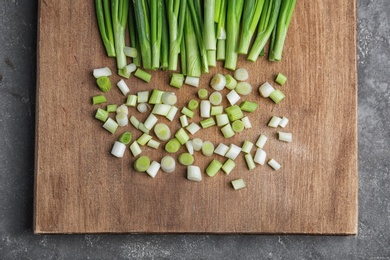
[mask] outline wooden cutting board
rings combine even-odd
[[[242,55],[237,66],[248,68],[250,75],[249,82],[254,86],[253,95],[241,99],[259,102],[257,113],[249,114],[253,127],[226,141],[216,126],[192,135],[217,143],[241,145],[244,140],[255,142],[260,133],[269,137],[265,149],[269,158],[275,158],[283,167],[277,172],[267,165],[248,171],[242,153],[236,160],[237,166],[229,176],[221,172],[212,178],[204,174],[202,183],[186,181],[186,169],[180,165],[172,175],[160,171],[154,179],[143,173],[135,173],[131,167],[134,160],[128,149],[123,160],[109,155],[113,142],[127,129],[137,137],[141,134],[131,126],[120,128],[113,136],[104,130],[100,121],[94,119],[95,110],[106,105],[91,106],[91,97],[100,94],[92,75],[92,69],[105,66],[115,69],[115,60],[106,57],[97,29],[93,1],[71,0],[41,0],[39,4],[38,69],[36,118],[35,195],[34,230],[38,233],[182,233],[357,234],[357,193],[358,189],[357,146],[356,7],[356,1],[310,0],[298,1],[287,38],[283,61],[272,63],[263,58],[254,63],[248,63]],[[187,85],[178,91],[168,86],[169,72],[152,72],[152,79],[149,85],[134,77],[126,81],[133,93],[154,88],[173,91],[179,96],[179,108],[195,97],[198,90]],[[267,80],[286,94],[286,99],[277,105],[268,99],[261,98],[257,91],[259,85]],[[272,115],[288,117],[291,121],[285,129],[274,129],[266,126]],[[115,86],[106,96],[109,103],[120,104],[125,102],[125,98]],[[207,88],[211,76],[218,72],[231,74],[219,65],[201,78],[201,88]],[[277,131],[293,132],[293,143],[284,143],[277,140]],[[164,154],[161,149],[156,151],[143,146],[143,153],[148,154],[151,159],[159,161]],[[197,153],[195,162],[203,171],[212,158]],[[238,191],[232,189],[230,181],[243,177],[248,187]],[[288,76],[288,81],[282,88],[272,81],[279,71]],[[179,129],[179,121],[177,116],[171,130]],[[110,78],[114,84],[121,79],[115,75]],[[214,158],[224,161],[223,157],[215,156]],[[196,115],[192,121],[200,122]],[[147,116],[137,116],[141,121]],[[129,114],[136,113],[132,107]]]

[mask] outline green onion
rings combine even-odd
[[[150,166],[150,159],[146,156],[142,155],[144,156],[140,156],[134,163],[134,169],[138,172],[145,172]]]
[[[223,106],[212,106],[211,109],[210,115],[212,116],[219,115],[223,113],[223,108],[224,110]]]
[[[158,119],[155,115],[151,113],[147,118],[144,123],[144,125],[148,130],[149,128],[149,130],[153,128],[156,123],[157,123]]]
[[[188,75],[187,72],[187,55],[185,39],[183,36],[183,38],[180,45],[180,59],[181,73],[184,75]]]
[[[288,142],[292,142],[292,133],[278,132],[278,136],[280,141]]]
[[[237,103],[241,97],[239,96],[237,92],[234,89],[230,91],[226,96],[226,97],[231,105],[233,105]]]
[[[200,86],[199,85],[200,77],[187,76],[184,83],[191,86],[196,87]]]
[[[252,126],[251,124],[248,116],[243,117],[241,120],[244,124],[244,127],[247,129],[251,128]]]
[[[144,124],[142,122],[141,124],[140,122],[139,127],[138,129],[142,132],[148,134],[149,134],[150,130],[151,129],[146,128]]]
[[[104,76],[97,78],[96,82],[99,88],[102,92],[108,92],[111,88],[111,84],[110,80],[107,76]]]
[[[193,122],[188,126],[186,127],[187,131],[193,135],[194,134],[200,130],[201,129],[200,126]]]
[[[169,105],[171,106],[176,104],[177,102],[177,97],[174,93],[170,92],[165,92],[162,96],[162,103],[165,104]]]
[[[249,78],[249,74],[247,70],[244,68],[239,68],[234,71],[234,78],[238,81],[245,81]]]
[[[107,122],[106,121],[108,117],[108,113],[107,111],[100,108],[99,107],[95,115],[95,118],[103,122]]]
[[[232,123],[232,128],[235,133],[238,133],[243,131],[244,129],[244,124],[241,120],[237,120]]]
[[[165,124],[163,123],[159,123],[155,125],[154,130],[155,133],[158,139],[162,141],[166,141],[170,139],[171,135],[171,131],[169,127]]]
[[[242,111],[238,105],[235,105],[225,108],[225,111],[230,121],[232,122],[239,119],[243,118],[244,116]]]
[[[185,145],[187,150],[189,154],[193,155],[194,153],[193,144],[191,140],[190,140],[188,141],[187,141]]]
[[[136,69],[136,65],[134,63],[130,63],[132,64],[129,64],[122,68],[123,69],[118,69],[118,75],[123,77],[127,79],[129,79],[131,75],[131,73],[135,71]]]
[[[130,143],[132,138],[132,134],[130,132],[126,132],[122,134],[119,138],[119,142],[120,142],[126,145]]]
[[[118,158],[122,158],[125,152],[126,148],[125,144],[121,143],[122,142],[115,141],[115,142],[112,148],[111,153],[114,156]]]
[[[281,122],[282,119],[280,117],[274,116],[270,119],[270,120],[268,124],[268,126],[274,128],[278,127],[280,122]]]
[[[243,145],[242,148],[242,152],[246,153],[250,153],[254,145],[252,142],[246,140]]]
[[[125,83],[123,79],[121,80],[117,83],[118,88],[119,88],[123,95],[127,95],[128,94],[130,90],[126,83]]]
[[[162,103],[162,97],[165,92],[157,89],[154,89],[151,94],[150,98],[149,99],[149,104],[158,104]]]
[[[112,74],[111,70],[107,67],[102,67],[104,68],[97,68],[93,70],[93,75],[96,79],[100,77],[107,76],[107,77],[112,75]]]
[[[130,149],[134,157],[138,156],[142,152],[140,147],[136,141],[135,141],[130,145]]]
[[[106,52],[109,57],[114,57],[116,56],[115,52],[115,48],[112,24],[110,2],[109,0],[95,0],[95,7],[98,24],[101,37],[102,40],[105,47]]]
[[[139,129],[140,122],[135,116],[131,116],[130,119],[130,123],[137,129]]]
[[[282,117],[282,119],[279,124],[280,127],[285,128],[287,125],[289,121],[289,119],[285,117]]]
[[[166,143],[165,147],[165,151],[169,153],[175,153],[180,149],[181,145],[181,143],[177,140],[179,139],[174,138],[170,140]]]
[[[208,66],[211,67],[216,67],[217,58],[216,57],[216,50],[208,50],[207,53]]]
[[[249,101],[245,101],[240,104],[240,109],[245,112],[253,112],[257,109],[258,105],[257,103]]]
[[[194,157],[189,153],[183,153],[179,155],[178,159],[179,163],[185,166],[192,165],[194,161]]]
[[[134,9],[134,5],[133,1],[129,1],[129,5],[128,24],[129,35],[131,46],[133,47],[137,50],[140,50],[140,45],[137,31],[136,26],[137,28],[135,17]],[[132,57],[132,61],[136,66],[140,66],[141,64],[141,57],[140,52],[137,51],[137,55],[136,57]]]
[[[224,126],[228,124],[230,123],[228,122],[230,122],[227,114],[218,114],[220,115],[216,115],[216,118],[217,126]]]
[[[148,83],[150,82],[151,78],[151,74],[147,73],[147,72],[142,70],[138,68],[135,73],[134,75],[139,78]]]
[[[264,165],[265,164],[266,156],[266,152],[260,148],[257,148],[254,158],[254,162],[260,164],[260,165]]]
[[[152,162],[146,171],[146,172],[150,177],[155,178],[155,177],[157,174],[161,166],[158,162],[154,161],[152,161]]]
[[[223,90],[226,84],[226,79],[224,75],[218,73],[213,76],[210,82],[210,85],[214,90],[219,91]]]
[[[147,144],[147,146],[152,147],[150,148],[158,149],[159,145],[160,147],[160,142],[156,141],[157,140],[150,139]]]
[[[248,95],[250,94],[252,90],[252,86],[247,82],[239,82],[236,87],[235,90],[238,94],[243,95]]]
[[[210,94],[212,95],[209,96],[209,100],[211,104],[215,106],[218,105],[222,103],[222,94],[219,92],[216,91]]]
[[[219,143],[217,147],[215,148],[214,153],[222,156],[225,156],[227,152],[229,149],[230,148],[226,145],[222,143]]]
[[[213,118],[211,117],[206,119],[205,119],[201,121],[200,122],[200,123],[202,127],[203,128],[207,128],[215,125],[216,124]]]
[[[173,121],[174,118],[178,110],[179,109],[175,106],[171,106],[171,108],[169,110],[167,116],[166,114],[166,118],[170,121]]]
[[[208,176],[213,177],[215,176],[222,167],[222,163],[219,161],[215,159],[213,159],[206,169],[206,172]]]
[[[240,25],[240,21],[244,2],[243,0],[229,0],[227,4],[227,24],[226,29],[227,33],[226,50],[226,57],[224,67],[230,70],[235,70],[237,61],[238,52],[237,52],[239,36]]]
[[[108,113],[115,112],[116,112],[117,107],[118,106],[114,104],[110,104],[108,105],[107,106],[106,110]]]
[[[210,101],[206,100],[202,100],[200,104],[200,117],[205,118],[209,118],[210,116],[211,109],[211,105]]]
[[[208,98],[208,91],[205,89],[201,89],[198,91],[198,95],[199,99],[204,100]]]
[[[276,90],[272,92],[270,96],[270,97],[276,104],[283,100],[285,97],[285,96],[280,90]]]
[[[194,138],[192,141],[194,151],[200,151],[202,148],[203,144],[203,140],[199,138]]]
[[[148,141],[152,139],[152,136],[149,135],[145,133],[144,133],[137,139],[137,143],[142,146],[146,145]]]
[[[225,54],[226,48],[226,40],[224,39],[218,39],[217,42],[217,52],[216,57],[217,61],[224,61],[226,58],[226,52]]]
[[[129,7],[129,0],[112,0],[111,3],[112,22],[113,28],[116,56],[117,66],[119,70],[123,68],[127,65],[126,58],[124,53],[125,41],[125,33],[127,22],[128,13]]]
[[[137,57],[138,53],[136,48],[131,47],[127,46],[125,46],[124,49],[124,54],[128,57],[134,58]]]
[[[188,105],[188,109],[192,110],[191,111],[195,110],[198,106],[199,104],[197,100],[192,99],[192,100],[189,101]]]
[[[228,151],[225,156],[226,157],[230,159],[235,160],[241,151],[241,147],[238,146],[234,144],[231,144]]]
[[[121,113],[117,113],[115,119],[116,117],[116,120],[119,126],[127,126],[129,121],[127,114],[123,112],[119,112]]]
[[[135,107],[137,104],[137,95],[129,95],[127,98],[126,105],[129,106]]]
[[[232,181],[231,180],[232,187],[233,185],[234,190],[238,190],[246,187],[246,185],[243,179],[237,179]]]
[[[128,115],[128,107],[124,104],[120,105],[118,108],[117,106],[116,113],[126,113],[124,114]]]
[[[212,156],[212,155],[214,152],[214,145],[209,141],[204,141],[201,150],[203,155],[206,156]]]
[[[194,114],[194,112],[188,108],[187,107],[183,107],[181,111],[181,113],[185,115],[190,118],[193,118]]]
[[[269,167],[270,165],[274,170],[278,170],[282,167],[281,166],[276,160],[272,159],[271,158],[268,162]]]
[[[287,79],[287,77],[281,73],[278,73],[277,78],[276,76],[275,82],[276,82],[280,85],[284,85],[286,83]]]
[[[222,169],[226,175],[230,174],[231,171],[235,168],[236,164],[233,160],[229,159],[227,159],[224,164],[223,163]]]
[[[170,86],[172,86],[176,88],[181,88],[184,82],[185,78],[183,74],[176,73],[172,73],[171,76],[170,82]]]
[[[160,66],[160,55],[162,34],[163,10],[163,0],[155,0],[153,1],[149,1],[149,5],[151,21],[151,28],[150,32],[151,36],[151,41],[152,61],[152,69],[155,70],[159,68]]]
[[[236,88],[237,84],[236,78],[235,80],[234,77],[229,74],[226,74],[225,76],[226,84],[226,88],[230,90],[232,90]]]
[[[259,148],[263,149],[266,143],[268,138],[265,135],[261,134],[258,139],[256,143],[256,146]]]
[[[106,100],[105,96],[101,95],[96,96],[92,97],[92,104],[94,105],[103,103],[107,102],[107,98]]]
[[[168,155],[166,156],[164,156],[161,160],[161,168],[164,172],[168,173],[172,173],[175,169],[176,165],[174,158]]]
[[[168,115],[170,110],[171,110],[173,106],[166,104],[155,104],[153,108],[152,113],[156,115],[166,116]]]
[[[205,0],[204,3],[204,38],[205,46],[206,50],[216,50],[216,36],[214,22],[215,2],[215,0]]]
[[[186,115],[183,115],[179,117],[180,122],[182,127],[187,127],[189,125],[188,120]]]
[[[168,70],[169,64],[169,29],[167,13],[166,8],[166,1],[162,1],[162,26],[161,45],[161,67],[164,71]]]
[[[199,167],[197,166],[189,165],[187,168],[187,179],[191,181],[193,181],[200,182],[202,179],[202,175]]]
[[[139,103],[143,103],[148,102],[149,98],[149,91],[141,91],[137,93],[137,98]]]
[[[118,127],[118,123],[113,120],[114,119],[108,118],[104,124],[103,123],[103,128],[104,128],[111,133],[114,134]]]
[[[185,21],[184,35],[186,54],[186,60],[187,64],[186,65],[187,75],[194,77],[200,77],[202,72],[201,69],[201,63],[199,50],[198,46],[198,42],[196,36],[193,20],[192,20],[190,15],[187,15]],[[188,2],[192,2],[191,0]]]
[[[266,98],[270,96],[275,90],[268,82],[266,82],[259,87],[259,92],[261,96]]]
[[[180,142],[181,145],[185,144],[189,139],[190,139],[188,135],[183,128],[180,128],[175,134],[176,139]]]
[[[138,37],[140,48],[143,67],[146,69],[151,69],[152,67],[151,41],[149,18],[148,5],[148,0],[140,0],[138,1],[132,1],[134,5],[135,22],[137,27]]]
[[[245,154],[245,157],[244,155],[246,163],[249,170],[253,170],[255,167],[255,163],[254,163],[252,155],[250,153],[246,153],[248,154]]]
[[[148,104],[146,103],[142,103],[144,102],[140,103],[137,105],[137,110],[141,113],[146,113],[150,108]]]

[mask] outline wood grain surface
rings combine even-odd
[[[37,81],[34,231],[40,233],[199,233],[314,234],[357,234],[357,196],[358,186],[357,153],[356,2],[326,0],[318,1],[302,0],[298,1],[289,32],[282,62],[269,63],[264,57],[252,64],[240,56],[238,67],[249,68],[250,82],[254,87],[253,95],[241,99],[259,102],[257,113],[249,114],[253,127],[228,140],[224,139],[216,126],[193,135],[217,143],[241,145],[244,140],[255,142],[261,132],[269,137],[265,149],[269,158],[275,158],[283,167],[275,172],[267,165],[248,171],[242,154],[236,159],[237,167],[229,176],[221,172],[212,178],[204,174],[202,183],[187,181],[185,167],[178,166],[172,175],[160,171],[154,179],[143,173],[135,173],[131,167],[134,160],[128,149],[123,160],[109,155],[113,142],[126,130],[132,131],[136,138],[141,134],[130,126],[121,128],[113,135],[104,130],[100,121],[94,119],[95,110],[106,105],[91,106],[91,97],[100,94],[92,75],[93,68],[108,66],[115,71],[115,60],[106,57],[96,24],[93,1],[71,0],[41,0],[39,4],[38,64]],[[149,85],[134,77],[126,81],[133,93],[143,90],[157,89],[174,91],[179,97],[179,108],[195,97],[198,89],[186,86],[179,90],[168,87],[169,72],[155,71]],[[259,85],[266,81],[272,82],[278,71],[288,76],[288,82],[282,87],[274,85],[286,94],[286,99],[277,105],[268,99],[261,98],[257,91]],[[266,126],[272,115],[285,116],[291,120],[286,129],[274,129]],[[120,104],[125,102],[125,98],[115,86],[106,96],[109,103]],[[201,88],[207,88],[211,76],[217,72],[230,73],[219,65],[201,78]],[[293,132],[293,143],[284,143],[277,140],[277,131]],[[148,154],[151,159],[159,161],[164,154],[161,149],[157,151],[143,146],[143,153]],[[232,189],[230,181],[242,177],[247,184],[247,188],[237,191]],[[203,170],[212,159],[197,153],[195,163]],[[180,127],[177,116],[171,126],[173,131]],[[114,74],[111,78],[114,84],[121,79]],[[196,115],[192,121],[200,122]],[[146,116],[136,116],[143,121]],[[131,107],[130,114],[137,113]],[[224,161],[223,157],[215,156],[219,160]],[[160,122],[168,122],[160,117]]]

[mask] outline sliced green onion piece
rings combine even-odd
[[[115,141],[115,142],[112,148],[111,153],[114,156],[118,158],[122,158],[124,154],[126,149],[126,145],[118,141]]]
[[[278,73],[277,78],[276,76],[275,82],[276,82],[280,85],[284,85],[286,83],[287,79],[287,77],[281,73]]]
[[[239,68],[234,71],[234,78],[238,81],[244,81],[248,79],[249,78],[249,74],[247,70],[244,68]]]
[[[162,103],[162,97],[164,93],[165,92],[157,89],[154,89],[151,94],[149,100],[149,104],[158,104]]]
[[[212,116],[219,115],[223,113],[223,108],[224,110],[223,106],[212,106],[211,109],[210,115]]]
[[[224,164],[223,163],[222,169],[226,175],[230,174],[231,171],[235,168],[236,164],[233,160],[229,159],[227,159]]]
[[[271,158],[268,162],[269,167],[270,165],[274,170],[278,170],[282,167],[281,166],[276,160],[272,159]]]
[[[183,107],[181,111],[181,113],[185,115],[190,118],[193,118],[194,114],[194,112],[188,108],[187,107]]]
[[[111,70],[107,67],[102,67],[104,68],[98,68],[93,70],[93,75],[96,79],[100,77],[107,76],[111,76],[112,74]]]
[[[126,105],[128,106],[135,107],[137,104],[137,95],[129,95],[127,98]]]
[[[139,127],[138,129],[144,133],[149,134],[150,130],[151,129],[146,128],[144,124],[142,122],[141,124],[140,122]]]
[[[256,143],[256,146],[259,148],[263,149],[266,143],[268,138],[265,135],[261,134],[258,139]]]
[[[195,166],[191,165],[187,167],[187,179],[191,181],[201,182],[200,181],[202,180],[202,176],[200,168],[197,166]]]
[[[276,104],[283,100],[285,97],[285,96],[280,90],[276,90],[272,92],[270,96],[270,97]]]
[[[92,104],[94,105],[103,103],[107,102],[107,98],[106,100],[105,96],[101,95],[96,96],[92,97]]]
[[[169,153],[176,153],[180,148],[181,147],[181,143],[175,138],[174,138],[170,140],[169,140],[165,146],[165,151]]]
[[[127,114],[123,112],[120,112],[116,114],[116,118],[115,116],[117,122],[119,126],[127,126],[129,121]]]
[[[172,86],[176,88],[181,88],[184,82],[185,78],[183,74],[176,73],[172,73],[169,85]]]
[[[140,103],[144,103],[148,102],[149,98],[149,91],[142,91],[137,93],[138,102]]]
[[[146,113],[150,108],[150,106],[146,103],[139,103],[137,106],[137,110],[141,113]]]
[[[138,143],[135,141],[130,145],[130,149],[134,157],[138,156],[142,152],[140,147]]]
[[[192,141],[194,151],[200,151],[202,148],[203,144],[203,140],[199,138],[194,138]]]
[[[226,83],[226,78],[221,74],[215,74],[211,80],[210,85],[214,90],[220,91],[225,87]]]
[[[199,125],[193,122],[191,124],[186,127],[187,131],[193,135],[194,134],[200,130],[202,128]]]
[[[254,162],[260,164],[260,165],[264,165],[265,164],[266,156],[266,152],[260,148],[257,148],[254,158]]]
[[[248,116],[243,117],[241,120],[244,124],[244,127],[247,129],[251,128],[252,126],[251,124]]]
[[[137,57],[138,53],[136,48],[131,47],[127,46],[124,47],[124,52],[127,57],[133,58]]]
[[[292,133],[280,132],[278,132],[278,136],[280,141],[288,142],[292,142]]]
[[[106,110],[108,113],[115,112],[116,112],[117,107],[118,106],[114,104],[110,104],[108,105],[107,106]]]
[[[177,97],[174,93],[170,92],[165,92],[162,96],[162,103],[168,105],[170,105],[171,106],[176,104],[177,102]]]
[[[137,129],[139,129],[140,122],[135,116],[131,116],[130,119],[130,123]]]
[[[150,166],[150,160],[147,156],[143,155],[144,156],[140,156],[134,163],[134,169],[138,172],[145,172]]]
[[[201,150],[203,155],[208,156],[212,156],[212,155],[214,152],[214,145],[209,141],[204,141]]]
[[[235,133],[231,125],[229,124],[227,124],[221,128],[221,131],[224,137],[226,138],[230,138],[234,136],[235,134]]]
[[[229,149],[230,148],[226,145],[222,143],[219,143],[215,150],[214,149],[214,153],[222,156],[225,156],[227,152]]]
[[[171,137],[171,131],[169,127],[165,124],[163,123],[159,123],[155,125],[154,130],[155,133],[158,139],[162,141],[168,141]]]
[[[142,70],[139,68],[135,71],[134,75],[144,81],[148,83],[150,82],[152,76],[150,75],[152,74],[146,73],[148,72]]]
[[[170,121],[173,121],[176,114],[178,110],[179,109],[175,106],[171,106],[171,108],[169,110],[167,116],[166,114],[166,118]]]
[[[180,122],[182,127],[187,127],[189,125],[188,120],[186,115],[183,115],[179,117]]]
[[[205,119],[201,121],[200,120],[200,124],[204,129],[212,126],[216,125],[216,124],[213,118],[211,117],[206,119]]]
[[[180,142],[181,145],[183,145],[190,139],[188,135],[185,131],[184,128],[180,128],[175,134],[176,139]]]
[[[103,129],[104,128],[111,133],[114,134],[118,127],[117,121],[116,123],[113,119],[110,118],[109,117],[103,125]]]
[[[243,131],[244,129],[244,124],[241,120],[237,120],[232,123],[232,128],[235,133],[238,133]]]
[[[124,114],[128,115],[128,108],[124,103],[122,106],[121,104],[118,108],[117,106],[116,113],[126,113]]]
[[[195,87],[198,87],[199,85],[200,78],[198,77],[187,76],[185,80],[185,84]]]
[[[99,107],[95,115],[95,118],[103,122],[107,122],[106,121],[108,117],[108,113],[107,111],[100,108]]]
[[[193,145],[192,140],[188,140],[190,141],[187,141],[185,145],[189,154],[193,155],[194,153]]]
[[[222,100],[222,94],[219,92],[216,91],[210,94],[212,95],[209,96],[209,100],[211,104],[215,106],[221,104]]]
[[[152,139],[152,138],[153,137],[148,134],[144,133],[137,139],[137,143],[142,146],[146,145],[148,141]]]
[[[155,177],[157,174],[161,166],[160,163],[156,162],[157,161],[152,161],[152,162],[149,167],[146,171],[146,172],[150,177],[155,178]]]
[[[202,100],[200,104],[200,117],[207,118],[211,117],[210,116],[211,105],[210,101],[206,100]]]
[[[179,155],[178,159],[179,163],[186,166],[191,165],[192,165],[194,161],[194,157],[189,153],[183,153]]]
[[[280,122],[281,122],[282,119],[280,117],[274,116],[270,119],[270,120],[268,124],[269,127],[273,127],[274,128],[278,127]]]
[[[199,104],[197,100],[191,99],[193,100],[190,100],[188,104],[188,108],[193,111],[194,110],[198,107]]]
[[[232,187],[233,185],[234,190],[238,190],[246,187],[246,185],[243,179],[237,179],[232,181],[231,180]]]
[[[152,113],[156,115],[167,116],[169,112],[172,107],[171,105],[163,104],[155,104],[153,108]]]
[[[250,153],[254,145],[252,142],[246,140],[243,145],[242,148],[242,152],[246,153]]]
[[[231,144],[228,151],[225,156],[226,157],[230,159],[235,160],[240,153],[241,151],[241,147],[238,146],[234,144]]]
[[[282,117],[282,119],[279,124],[280,127],[285,128],[287,125],[289,121],[288,118],[284,117]]]
[[[168,173],[172,173],[175,169],[176,165],[174,158],[168,155],[166,156],[164,156],[161,160],[161,168],[164,172]]]
[[[211,177],[214,177],[222,167],[222,163],[219,161],[215,159],[213,159],[206,169],[206,174]]]
[[[227,114],[218,114],[220,115],[216,115],[217,126],[224,126],[228,124],[230,123],[228,122],[230,122]]]
[[[151,130],[154,126],[157,123],[158,119],[155,115],[151,113],[147,118],[144,123],[144,125],[147,129]]]
[[[123,95],[127,95],[130,91],[130,90],[126,83],[125,83],[123,79],[121,80],[117,83],[117,87],[119,88]]]
[[[234,105],[239,101],[240,97],[237,92],[234,89],[230,91],[226,96],[228,100],[231,105]]]
[[[244,155],[246,163],[249,170],[252,170],[256,167],[252,156],[250,153],[246,153],[248,154],[245,154],[245,157]]]
[[[99,88],[102,92],[108,92],[111,88],[111,84],[110,80],[107,76],[104,76],[97,78],[96,82]]]
[[[130,132],[126,132],[124,133],[120,136],[119,141],[120,142],[126,145],[130,143],[132,138],[132,134]]]
[[[252,91],[252,86],[247,82],[239,82],[236,87],[235,90],[238,94],[243,95],[249,95]]]
[[[229,74],[227,74],[225,75],[226,83],[226,88],[230,90],[232,90],[236,88],[237,84],[237,82],[235,78]]]
[[[199,99],[204,100],[208,98],[208,91],[205,89],[201,89],[198,91],[198,95]]]
[[[225,111],[230,121],[232,122],[239,119],[243,118],[244,116],[242,111],[238,105],[235,105],[225,108]]]
[[[262,97],[267,98],[276,90],[267,82],[266,82],[259,87],[259,92]]]
[[[242,111],[249,112],[253,112],[257,109],[258,105],[257,103],[249,101],[245,101],[240,104],[240,108]]]
[[[122,68],[123,69],[118,69],[118,75],[119,75],[125,78],[129,79],[131,75],[131,73],[135,71],[137,68],[135,64],[134,63],[130,63],[132,64],[129,64]]]
[[[159,145],[160,147],[160,142],[159,142],[155,140],[151,139],[147,142],[147,146],[152,147],[150,148],[158,149]]]

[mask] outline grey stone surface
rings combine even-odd
[[[38,236],[32,234],[34,138],[36,51],[36,20],[37,6],[36,1],[19,0],[0,0],[0,259],[390,259],[390,162],[390,110],[390,0],[358,0],[358,69],[359,91],[358,95],[359,165],[359,235],[350,237],[332,236],[313,236],[193,235],[46,235]]]

